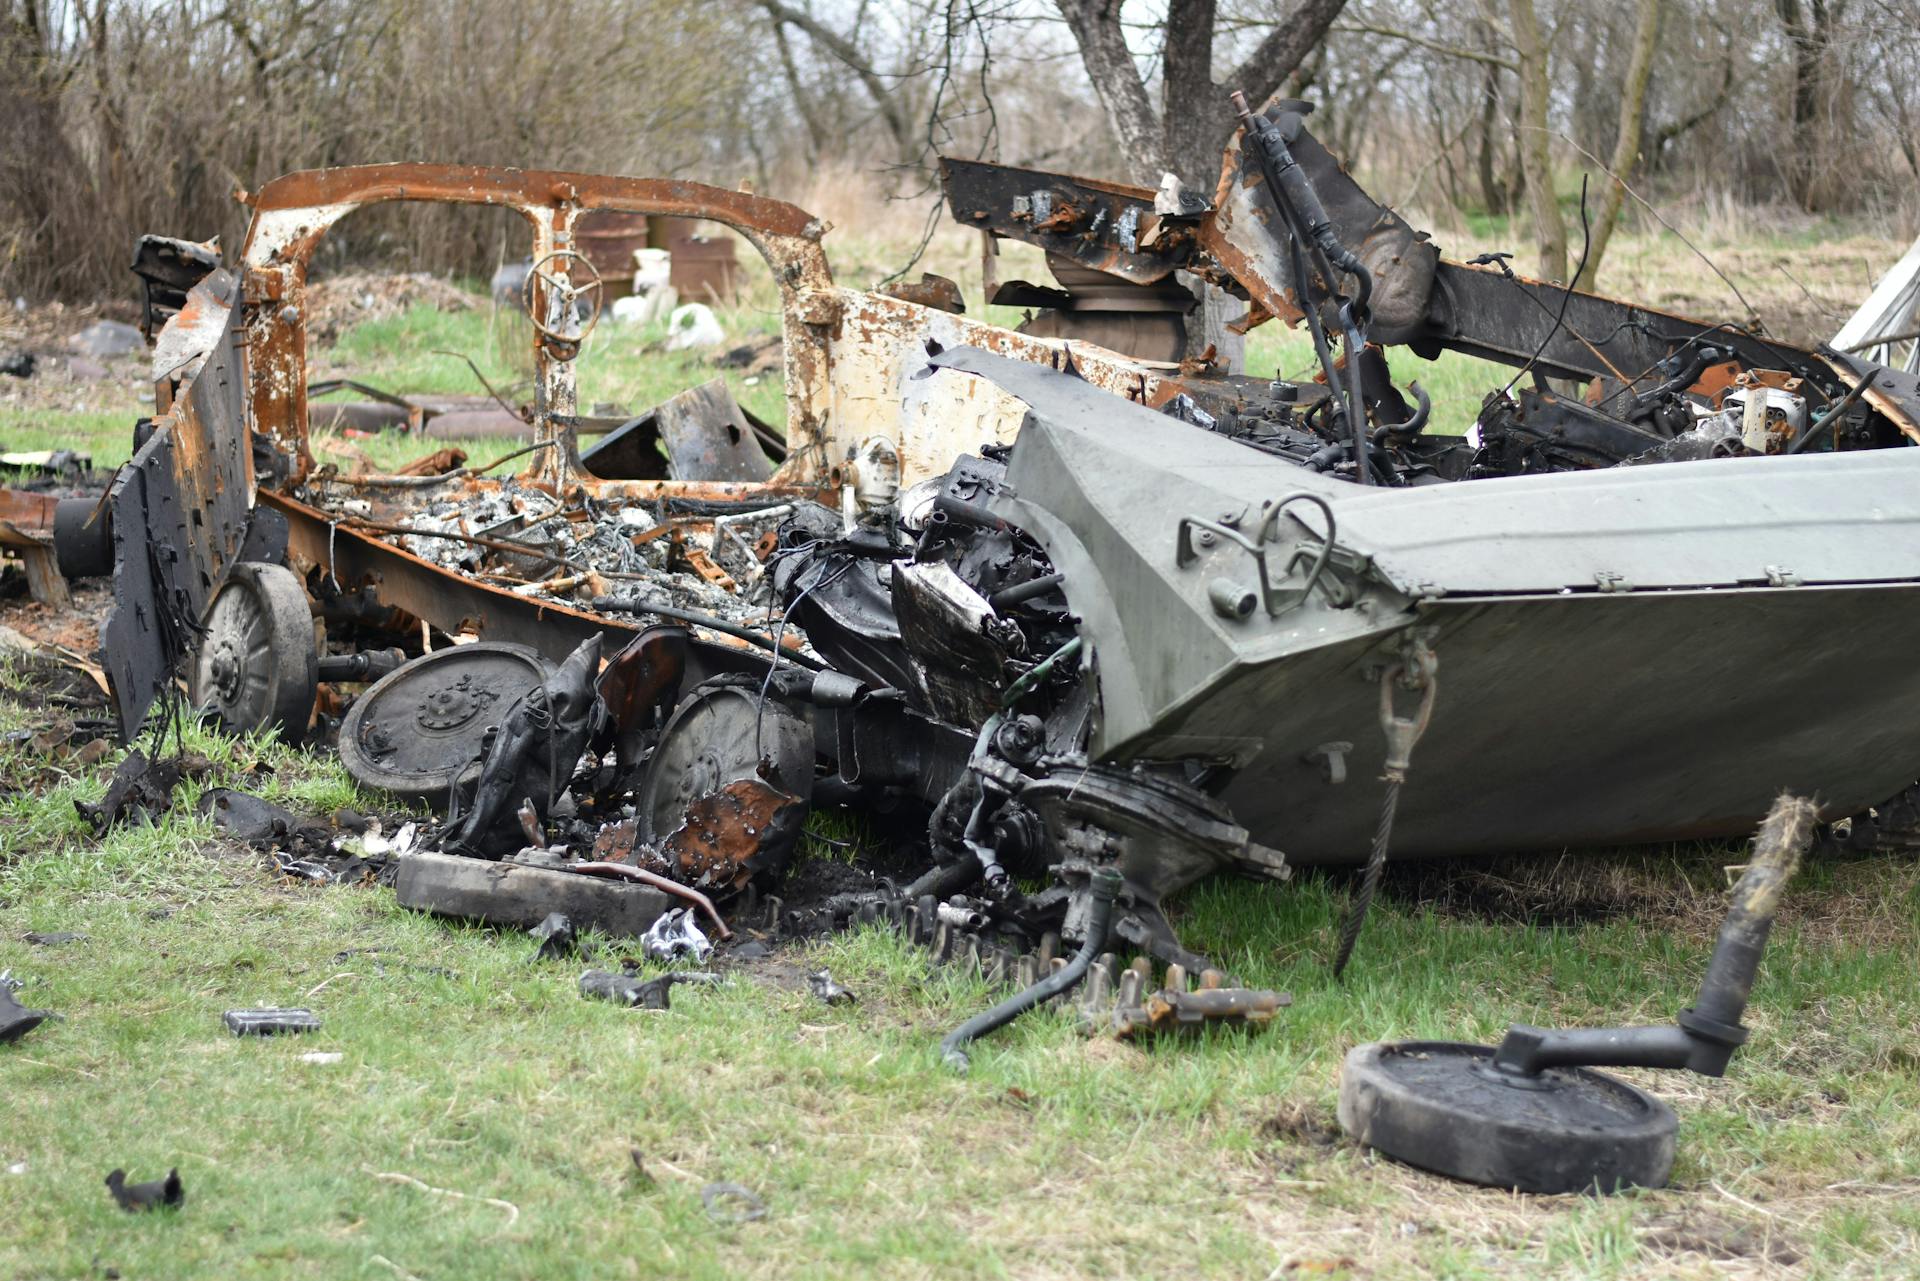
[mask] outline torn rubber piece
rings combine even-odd
[[[684,972],[664,974],[648,979],[622,972],[588,970],[579,977],[579,989],[583,997],[605,1000],[633,1008],[665,1010],[670,1008],[670,989],[676,984],[718,985],[720,976],[703,972]]]
[[[170,1170],[165,1179],[133,1184],[126,1184],[126,1172],[122,1169],[115,1169],[108,1174],[104,1181],[118,1205],[129,1213],[146,1212],[161,1208],[178,1209],[184,1204],[184,1187],[177,1168]]]
[[[22,984],[7,971],[0,971],[0,1045],[19,1040],[49,1018],[59,1017],[51,1011],[31,1009],[21,1006],[13,995]]]
[[[535,956],[535,960],[550,960],[562,958],[573,950],[576,940],[576,931],[569,917],[560,912],[551,912],[541,922],[527,931],[539,944]]]
[[[816,999],[829,1006],[857,1003],[857,996],[850,990],[835,981],[828,970],[823,968],[808,975],[808,983],[809,989]]]

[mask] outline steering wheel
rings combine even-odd
[[[550,252],[534,263],[523,286],[523,303],[537,332],[552,342],[576,349],[573,353],[560,358],[569,360],[597,323],[601,312],[602,277],[587,257],[577,251],[562,249]],[[546,285],[548,292],[547,314],[564,316],[564,328],[553,328],[543,318],[534,298],[533,283],[536,278]],[[568,263],[567,275],[553,275],[547,268],[564,260]],[[591,308],[582,320],[578,306],[579,302],[591,297]]]

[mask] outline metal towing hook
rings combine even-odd
[[[1410,769],[1413,750],[1430,725],[1437,692],[1438,658],[1425,640],[1416,636],[1408,645],[1405,659],[1380,673],[1379,719],[1387,747],[1382,777],[1387,786],[1363,878],[1341,931],[1333,969],[1336,979],[1344,973],[1384,871],[1401,790]],[[1413,716],[1402,716],[1396,708],[1395,691],[1403,688],[1417,694],[1418,702]]]

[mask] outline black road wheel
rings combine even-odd
[[[723,678],[702,684],[685,697],[671,717],[650,760],[639,799],[639,811],[653,839],[661,839],[678,829],[690,803],[738,780],[759,778],[804,803],[810,799],[813,790],[815,756],[813,730],[803,713],[770,694],[762,704],[758,684]],[[763,758],[767,764],[764,774],[756,768]]]
[[[313,624],[307,595],[299,577],[281,565],[256,562],[236,562],[203,619],[204,635],[190,667],[189,695],[195,708],[216,715],[227,732],[242,733],[277,727],[285,741],[296,746],[304,741],[315,705],[318,665]]]
[[[1358,1141],[1404,1163],[1469,1182],[1533,1193],[1613,1192],[1625,1186],[1665,1187],[1673,1163],[1677,1117],[1662,1101],[1618,1079],[1588,1068],[1552,1068],[1530,1077],[1504,1073],[1494,1067],[1492,1048],[1447,1041],[1362,1044],[1348,1054],[1342,1073],[1337,1114],[1342,1128]]]
[[[348,709],[339,732],[339,754],[350,775],[363,786],[403,797],[443,803],[456,776],[478,757],[486,734],[517,700],[552,676],[553,666],[532,647],[502,642],[478,642],[441,649],[409,661],[368,688]]]

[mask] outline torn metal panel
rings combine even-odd
[[[102,634],[107,668],[125,739],[138,734],[153,703],[169,692],[213,597],[249,536],[254,484],[252,442],[247,429],[247,357],[239,307],[221,306],[220,289],[233,289],[232,279],[217,275],[197,286],[176,323],[201,336],[219,319],[218,337],[189,359],[199,365],[110,490],[111,528],[115,546],[115,607]]]
[[[1300,125],[1297,108],[1283,116],[1295,159],[1305,168],[1321,201],[1340,234],[1375,276],[1373,337],[1380,343],[1408,342],[1425,321],[1439,253],[1425,236],[1393,211],[1376,203],[1351,177],[1339,160]],[[1294,324],[1301,318],[1297,290],[1286,253],[1287,231],[1238,132],[1226,148],[1214,213],[1199,224],[1197,241],[1246,292],[1260,313]],[[1282,111],[1306,105],[1284,103]]]
[[[608,479],[657,479],[765,482],[774,469],[761,448],[753,429],[722,378],[717,378],[677,395],[629,421],[580,456],[582,464],[592,474]]]
[[[940,172],[950,211],[956,221],[1041,247],[1081,265],[1139,284],[1152,284],[1187,266],[1197,250],[1192,219],[1167,217],[1154,212],[1155,192],[1134,186],[944,156]]]

